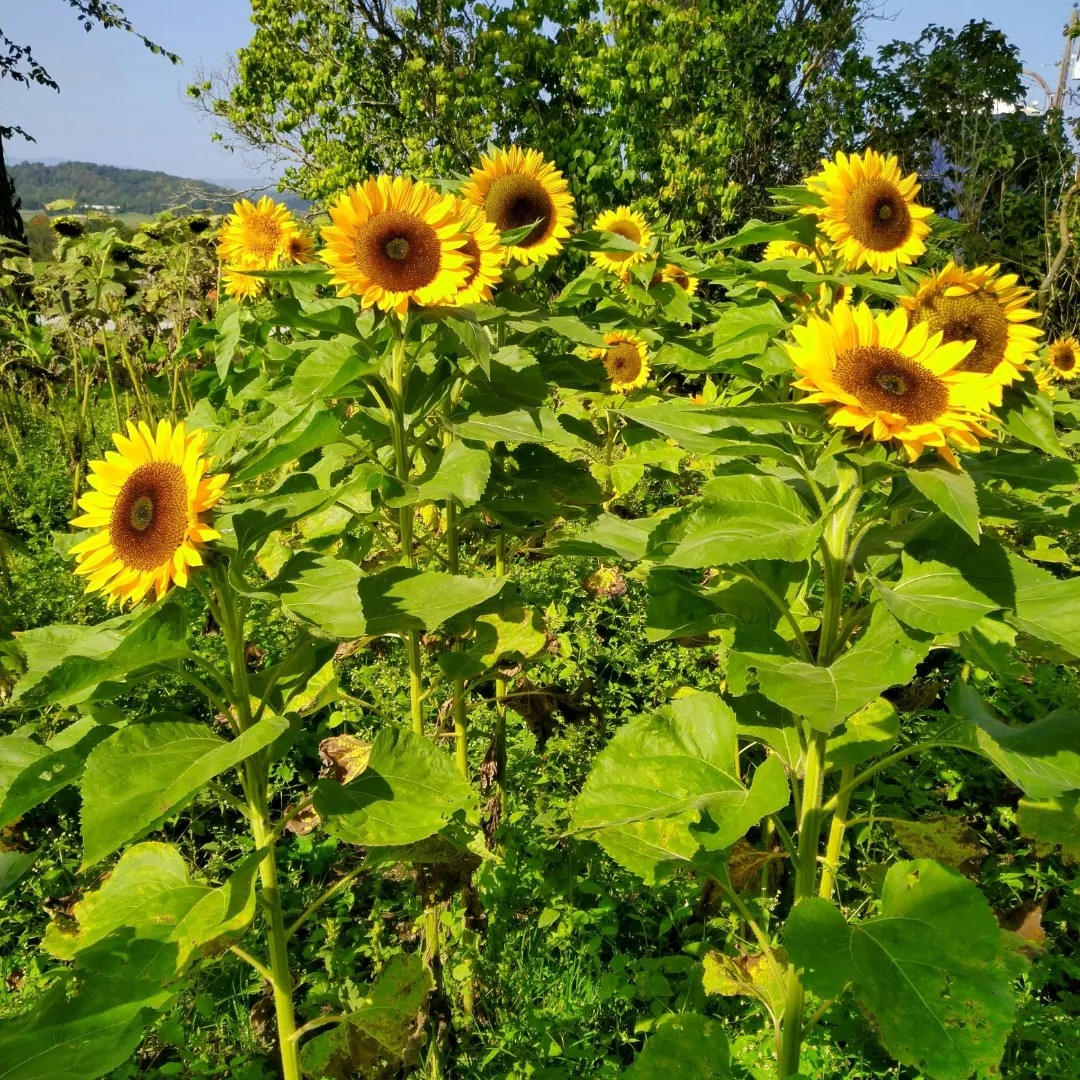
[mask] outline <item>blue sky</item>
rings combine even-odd
[[[61,85],[60,94],[35,85],[27,89],[9,80],[0,81],[0,121],[25,127],[38,140],[33,145],[16,140],[6,148],[10,159],[58,158],[161,170],[178,175],[213,179],[267,178],[272,174],[259,159],[230,152],[210,140],[211,126],[191,107],[184,90],[201,69],[216,69],[251,38],[249,0],[121,0],[130,19],[144,34],[183,57],[183,65],[175,67],[144,49],[136,39],[120,31],[83,31],[65,0],[1,0],[4,33],[17,42],[27,43]],[[1069,17],[1069,0],[880,0],[880,15],[866,26],[867,44],[874,47],[896,38],[913,39],[930,21],[957,28],[973,18],[985,18],[1003,30],[1020,50],[1024,63],[1052,83],[1064,43],[1059,32]]]

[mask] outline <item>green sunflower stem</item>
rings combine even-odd
[[[506,679],[500,675],[495,679],[495,705],[496,715],[494,739],[495,782],[499,821],[504,821],[508,808],[507,745],[506,708],[505,701],[508,690],[508,684]],[[500,529],[495,538],[495,576],[501,578],[507,575],[507,562],[505,533]]]
[[[282,907],[276,857],[276,838],[270,822],[268,797],[270,760],[266,752],[260,752],[244,761],[241,778],[248,809],[248,817],[256,850],[265,850],[259,869],[261,907],[264,913],[270,979],[274,1002],[282,1070],[285,1080],[302,1080],[293,995],[293,983],[288,958],[287,937]],[[246,645],[244,630],[245,615],[244,604],[230,587],[224,568],[219,565],[209,568],[217,601],[216,607],[227,650],[233,689],[234,712],[233,725],[238,734],[252,726],[253,720],[245,651]]]

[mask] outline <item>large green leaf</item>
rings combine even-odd
[[[638,561],[645,558],[649,536],[661,518],[655,515],[647,518],[625,519],[612,514],[603,514],[591,525],[575,535],[559,539],[548,547],[548,551],[555,554],[616,558],[632,561]]]
[[[354,563],[301,552],[292,558],[263,592],[278,597],[284,609],[301,623],[328,636],[345,640],[436,628],[454,616],[488,601],[504,587],[505,579],[466,577],[396,566],[372,575],[363,575]]]
[[[83,718],[57,735],[49,745],[42,745],[22,736],[0,737],[0,829],[6,826],[63,788],[78,781],[87,756],[95,746],[112,732],[112,727],[97,724],[89,718]]]
[[[1023,725],[1009,725],[1001,721],[986,705],[975,689],[965,682],[957,681],[951,686],[947,699],[949,711],[968,723],[966,727],[952,733],[952,741],[985,756],[1030,797],[1036,799],[1052,798],[1080,788],[1080,710],[1059,709],[1036,721]]]
[[[641,405],[623,410],[623,415],[630,420],[675,441],[689,452],[727,457],[789,457],[789,452],[782,447],[786,424],[804,427],[820,426],[820,421],[811,410],[796,405],[753,403],[732,407],[698,406],[668,401],[660,405]]]
[[[360,1007],[347,1014],[335,1028],[306,1042],[302,1048],[301,1062],[304,1073],[320,1080],[350,1080],[354,1077],[387,1075],[387,1070],[397,1071],[417,1027],[417,1016],[434,986],[432,975],[418,954],[393,955],[375,980]]]
[[[153,664],[169,662],[189,655],[185,640],[190,628],[189,619],[179,604],[167,600],[134,620],[114,620],[107,629],[56,626],[20,635],[19,642],[27,657],[28,667],[13,696],[28,705],[48,702],[70,705],[87,699],[101,683],[123,679]],[[58,651],[58,646],[65,640],[69,651]]]
[[[572,447],[576,441],[559,423],[555,413],[548,407],[534,409],[521,409],[502,412],[467,412],[455,413],[448,425],[460,438],[491,444],[499,442],[516,443],[528,442],[547,443]]]
[[[1045,855],[1056,847],[1060,848],[1063,860],[1074,865],[1080,862],[1080,791],[1072,791],[1060,796],[1039,800],[1024,798],[1018,803],[1017,826],[1023,835],[1034,839],[1037,853]]]
[[[648,558],[673,566],[697,568],[730,565],[754,559],[776,559],[796,562],[805,560],[815,548],[822,527],[793,489],[776,477],[742,474],[716,478],[706,485],[700,500],[668,517],[653,531],[649,539]]]
[[[177,946],[168,953],[175,956],[176,970],[181,970],[198,948],[213,951],[217,940],[242,931],[253,918],[255,907],[254,877],[264,853],[258,851],[246,859],[223,887],[214,888],[192,881],[184,857],[173,847],[165,843],[145,842],[127,849],[99,887],[85,894],[73,907],[74,924],[69,920],[49,924],[42,946],[56,958],[69,961],[117,931],[130,930],[133,938]]]
[[[919,492],[957,524],[978,544],[980,534],[979,508],[974,481],[968,473],[950,467],[944,463],[937,463],[909,468],[904,475]]]
[[[722,1025],[716,1020],[694,1013],[683,1013],[668,1018],[649,1039],[644,1048],[622,1075],[629,1080],[655,1080],[659,1077],[682,1080],[728,1080],[732,1077],[728,1044]]]
[[[920,540],[912,543],[902,554],[902,574],[898,581],[887,583],[874,578],[875,588],[895,616],[906,624],[917,629],[937,633],[954,633],[967,630],[990,612],[1012,606],[1014,595],[1013,581],[1007,555],[1000,545],[987,538],[976,544],[958,534],[941,544]]]
[[[850,983],[861,1007],[868,1013],[884,1046],[896,1059],[937,1080],[965,1080],[973,1074],[986,1075],[997,1071],[1015,1011],[997,920],[976,886],[956,872],[926,860],[895,864],[886,875],[878,917],[849,923],[830,902],[817,898],[804,899],[791,911],[785,931],[785,946],[807,989],[823,998],[835,997]]]
[[[693,637],[745,623],[772,628],[780,615],[756,584],[744,579],[725,580],[705,586],[696,584],[675,568],[660,566],[651,570],[648,581],[648,604],[646,614],[646,638],[651,642]]]
[[[272,715],[265,718],[233,740],[227,741],[205,726],[170,714],[122,728],[94,748],[86,763],[81,787],[82,807],[83,866],[90,866],[131,840],[140,837],[187,804],[208,781],[267,746],[288,728],[287,720]]]
[[[1063,649],[1075,658],[1080,658],[1080,576],[1062,579],[1015,555],[1009,555],[1009,563],[1013,577],[1015,592],[1014,612],[1009,615],[1009,621],[1025,634]]]
[[[94,1080],[127,1063],[143,1038],[144,1027],[175,1000],[176,991],[161,984],[175,968],[175,945],[163,947],[154,942],[130,942],[109,938],[87,954],[87,970],[61,977],[36,1002],[30,1010],[13,1019],[0,1021],[0,1080]]]
[[[1003,408],[999,414],[1003,420],[1006,430],[1020,441],[1037,448],[1055,457],[1062,458],[1067,457],[1056,434],[1053,409],[1048,399],[1037,391],[1033,378],[1030,374],[1026,380],[1026,385],[1016,385],[1006,388],[1004,393]]]
[[[10,891],[34,866],[39,856],[38,851],[25,852],[2,850],[0,854],[0,898]]]
[[[503,658],[516,658],[521,661],[527,661],[537,656],[547,646],[547,638],[539,611],[518,606],[497,613],[478,616],[474,624],[474,635],[460,651],[442,652],[438,658],[439,667],[454,678],[473,679],[492,669]]]
[[[754,671],[759,691],[781,706],[805,718],[813,727],[826,732],[836,727],[886,689],[907,683],[930,648],[931,635],[903,627],[880,602],[875,606],[868,626],[856,642],[829,666],[817,666],[797,657],[790,644],[776,633],[763,627],[741,626],[736,630],[734,646],[728,657],[728,680],[733,694],[745,693],[751,683],[749,672]]]
[[[423,840],[441,830],[454,814],[473,803],[471,787],[460,777],[449,756],[441,752],[424,738],[398,728],[385,728],[376,736],[366,768],[346,785],[327,779],[320,780],[315,790],[313,804],[329,832],[351,843],[369,847],[403,845]]]
[[[745,787],[737,771],[737,722],[731,708],[719,697],[704,692],[678,699],[657,712],[635,718],[618,730],[606,748],[596,757],[586,783],[573,806],[571,829],[597,841],[614,859],[651,884],[658,882],[683,866],[715,866],[715,854],[731,846],[764,817],[786,806],[789,799],[785,770],[779,758],[771,756],[757,768],[750,788]]]
[[[444,501],[453,500],[466,508],[474,505],[482,498],[491,470],[491,463],[488,451],[469,447],[459,441],[455,441],[446,448],[425,476],[417,482],[416,501]]]

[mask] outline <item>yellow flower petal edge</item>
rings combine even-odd
[[[508,150],[496,149],[490,154],[481,156],[481,162],[461,188],[461,197],[481,209],[500,234],[535,223],[534,228],[522,239],[505,249],[505,258],[525,263],[539,262],[558,254],[569,235],[574,219],[574,203],[563,174],[538,151],[514,146]]]
[[[818,216],[820,227],[832,243],[840,260],[851,270],[867,266],[875,273],[893,273],[901,265],[910,265],[923,254],[932,210],[914,202],[920,187],[915,173],[903,177],[897,157],[869,150],[862,154],[837,153],[835,159],[822,161],[822,171],[805,179],[806,188],[822,197],[823,207],[805,206],[801,212]]]
[[[632,268],[648,258],[648,249],[652,241],[652,232],[643,214],[626,206],[600,213],[594,227],[599,231],[615,234],[639,245],[639,251],[592,251],[589,257],[596,265],[625,279]]]
[[[699,285],[699,280],[683,267],[676,264],[668,262],[652,277],[649,284],[650,289],[661,283],[669,283],[683,289],[690,297],[695,294]]]
[[[297,221],[285,206],[264,195],[255,205],[245,198],[234,204],[233,213],[227,216],[218,233],[218,258],[224,264],[238,269],[261,270],[274,269],[289,261],[292,246],[301,234]]]
[[[501,281],[504,263],[504,256],[499,233],[493,224],[486,219],[480,209],[459,198],[455,205],[455,211],[460,219],[467,239],[463,251],[470,261],[468,272],[465,282],[455,296],[455,301],[459,306],[492,300],[494,287]]]
[[[1057,340],[1050,344],[1047,351],[1047,363],[1050,374],[1056,380],[1070,381],[1076,379],[1080,372],[1080,341],[1075,337],[1069,336]]]
[[[452,304],[469,275],[470,260],[464,249],[468,238],[452,195],[441,195],[428,184],[406,178],[381,175],[349,189],[327,209],[333,224],[322,229],[325,246],[320,256],[330,269],[339,295],[357,295],[362,306],[405,314],[410,304],[425,306]]]
[[[1017,274],[1000,275],[1000,266],[980,266],[968,271],[950,261],[943,269],[927,278],[913,295],[900,296],[899,301],[908,314],[911,325],[925,323],[932,332],[941,332],[944,342],[967,341],[974,343],[959,370],[984,375],[992,386],[992,404],[1002,404],[1002,388],[1021,379],[1034,356],[1042,331],[1027,324],[1038,317],[1038,311],[1027,306],[1033,295],[1031,290],[1019,284]]]
[[[116,451],[106,451],[103,460],[90,461],[87,480],[91,489],[78,502],[83,512],[71,524],[95,531],[71,549],[77,560],[75,572],[88,578],[86,592],[100,591],[120,606],[139,603],[152,590],[158,599],[173,585],[187,586],[190,569],[203,564],[203,546],[221,535],[209,525],[205,515],[222,498],[229,475],[208,475],[212,460],[203,454],[207,436],[200,429],[188,433],[183,422],[175,426],[162,419],[154,432],[145,422],[127,424],[127,434],[113,434]]]
[[[645,385],[650,375],[650,367],[647,360],[647,348],[645,342],[635,334],[625,331],[611,331],[604,335],[605,346],[590,350],[591,356],[602,361],[611,381],[611,389],[618,393],[627,393]]]
[[[958,370],[971,345],[963,342],[943,343],[940,333],[931,334],[925,323],[909,329],[904,311],[874,312],[864,304],[840,303],[824,318],[811,314],[806,323],[791,328],[796,343],[786,345],[799,378],[792,385],[809,393],[803,401],[828,408],[832,426],[849,428],[866,439],[900,445],[909,461],[915,461],[927,447],[934,449],[951,465],[958,466],[952,447],[976,451],[979,438],[988,436],[990,386],[983,377]]]

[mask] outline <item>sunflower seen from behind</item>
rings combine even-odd
[[[1080,340],[1072,336],[1055,340],[1048,348],[1046,357],[1047,369],[1055,380],[1072,381],[1080,374]]]
[[[459,198],[455,205],[455,211],[461,221],[466,237],[466,242],[462,250],[470,261],[466,280],[455,296],[455,302],[458,306],[488,301],[492,299],[494,287],[501,281],[504,262],[504,256],[498,231],[484,216],[479,208]]]
[[[638,251],[599,250],[590,253],[591,260],[600,267],[624,279],[628,277],[632,268],[648,258],[648,248],[652,241],[652,233],[644,216],[630,207],[624,206],[600,213],[595,224],[596,230],[617,235],[638,245]]]
[[[896,156],[883,155],[871,149],[861,155],[838,152],[834,160],[822,160],[822,171],[805,179],[806,188],[822,197],[822,207],[803,207],[802,212],[817,216],[821,228],[834,246],[838,258],[851,270],[867,266],[875,273],[894,273],[899,266],[913,264],[924,252],[932,209],[916,204],[915,199],[920,187],[916,173],[903,176]]]
[[[559,253],[569,235],[574,219],[574,204],[564,175],[538,151],[515,147],[508,150],[496,149],[489,155],[483,155],[479,166],[473,170],[468,181],[461,187],[461,197],[481,209],[500,234],[533,226],[525,236],[505,249],[505,257],[524,263],[540,262]]]
[[[901,296],[899,300],[913,326],[924,322],[931,331],[941,333],[945,343],[968,341],[974,344],[958,370],[984,375],[992,385],[991,398],[994,405],[1002,404],[1002,388],[1021,379],[1036,351],[1040,330],[1027,324],[1038,317],[1038,312],[1028,305],[1033,295],[1031,290],[1019,284],[1017,275],[998,275],[999,266],[981,266],[969,271],[957,266],[951,260],[943,269],[926,280],[913,295]]]
[[[327,208],[333,224],[322,229],[325,246],[321,254],[332,273],[331,281],[341,296],[358,296],[361,305],[404,315],[411,304],[425,307],[452,303],[468,277],[470,262],[464,250],[468,238],[455,211],[455,198],[440,194],[426,182],[382,175],[349,189]]]
[[[207,523],[206,513],[221,500],[228,480],[228,474],[207,475],[212,461],[204,455],[206,434],[198,430],[188,433],[183,422],[175,426],[162,419],[155,433],[146,423],[128,424],[127,435],[113,434],[116,451],[107,451],[103,460],[89,462],[88,484],[93,488],[78,501],[83,511],[71,524],[95,531],[71,549],[77,560],[76,573],[88,578],[86,592],[100,591],[121,606],[139,603],[152,589],[158,599],[174,584],[187,586],[190,569],[202,565],[201,548],[221,535]]]
[[[864,304],[840,303],[824,319],[812,314],[806,323],[792,327],[795,344],[786,346],[799,377],[792,385],[809,392],[803,401],[828,407],[832,426],[849,428],[868,439],[884,443],[898,443],[910,461],[916,460],[925,448],[933,448],[954,467],[958,467],[952,447],[976,451],[979,438],[988,436],[989,389],[985,378],[959,370],[971,346],[962,342],[944,342],[924,324],[909,328],[903,309],[888,313],[874,312]]]
[[[627,393],[645,385],[650,373],[645,342],[635,334],[625,331],[611,331],[604,335],[605,346],[591,349],[590,356],[601,361],[611,382],[611,391],[618,393]]]

